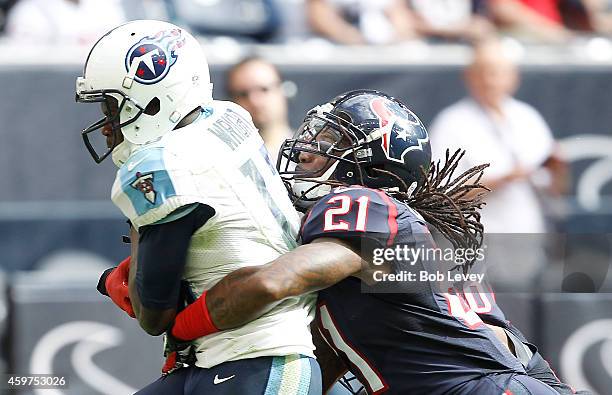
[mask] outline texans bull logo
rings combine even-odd
[[[177,49],[182,47],[185,43],[185,38],[183,37],[180,29],[174,29],[167,31],[161,31],[154,35],[145,37],[131,47],[126,56],[125,63],[125,67],[129,74],[134,76],[134,80],[143,84],[154,84],[165,78],[171,68],[178,59]]]
[[[394,102],[383,98],[375,98],[370,103],[370,107],[373,112],[379,119],[379,127],[382,133],[381,142],[381,146],[387,158],[390,160],[403,163],[405,154],[410,151],[423,149],[422,144],[429,141],[428,134],[418,118],[413,113]]]

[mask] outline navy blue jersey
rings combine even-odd
[[[416,292],[390,293],[363,292],[363,281],[354,277],[350,277],[319,293],[317,321],[320,331],[371,394],[471,394],[483,379],[494,381],[509,374],[526,374],[523,366],[495,336],[479,317],[478,312],[502,321],[506,320],[493,299],[477,287],[470,292],[466,289],[449,289],[445,292],[427,283]],[[408,206],[380,191],[357,186],[337,189],[318,201],[309,212],[302,227],[301,236],[305,244],[322,237],[331,237],[345,240],[357,247],[366,245],[392,248],[399,245],[415,246],[418,242],[436,248],[424,220]],[[414,271],[427,270],[425,261],[415,263]]]

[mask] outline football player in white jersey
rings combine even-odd
[[[233,103],[213,100],[207,62],[199,44],[187,31],[168,23],[142,20],[121,25],[100,38],[88,55],[82,76],[76,80],[76,101],[83,103],[99,103],[105,116],[84,130],[82,134],[86,146],[97,164],[110,155],[118,168],[111,198],[133,225],[132,258],[103,274],[98,288],[129,314],[137,318],[142,328],[151,335],[163,334],[171,325],[181,302],[179,292],[182,282],[196,298],[226,275],[242,267],[260,265],[273,260],[294,247],[299,224],[299,218],[247,112]],[[201,393],[228,394],[315,394],[321,392],[319,366],[313,358],[313,345],[308,327],[313,318],[314,295],[287,299],[268,313],[242,327],[195,339],[195,365],[179,369],[141,390],[138,394]],[[94,141],[104,135],[105,145],[102,153]],[[128,287],[123,284],[123,277],[128,277]]]

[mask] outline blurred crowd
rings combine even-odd
[[[222,0],[0,0],[0,25],[5,36],[10,39],[43,44],[55,43],[91,45],[93,40],[109,28],[123,21],[138,19],[163,19],[182,25],[203,36],[223,36],[232,37],[240,41],[262,43],[286,43],[316,39],[347,45],[381,45],[413,40],[467,42],[474,42],[498,33],[511,36],[529,43],[565,43],[580,35],[612,35],[612,0]]]
[[[475,146],[469,148],[464,164],[492,163],[486,183],[493,191],[483,218],[491,232],[543,233],[545,228],[535,191],[548,189],[548,193],[559,194],[559,185],[564,185],[563,166],[548,126],[536,110],[512,97],[519,84],[518,69],[504,54],[499,44],[492,44],[493,37],[509,35],[528,42],[562,43],[580,34],[605,34],[612,31],[612,10],[609,15],[607,0],[208,0],[1,0],[5,11],[4,32],[8,39],[41,44],[61,43],[92,46],[94,39],[123,21],[141,18],[167,19],[184,25],[203,36],[228,36],[244,42],[286,42],[315,39],[346,45],[381,45],[419,39],[433,42],[452,41],[475,45],[474,57],[464,74],[467,94],[465,99],[441,112],[430,127],[434,141],[444,141],[444,147],[434,146],[434,157],[441,158],[454,141],[465,141],[466,132],[474,135]],[[249,110],[273,158],[276,154],[282,141],[292,135],[281,73],[274,65],[259,57],[247,57],[230,68],[224,78],[229,99]],[[531,153],[512,144],[525,138],[539,142]],[[531,210],[525,221],[517,221],[512,206]],[[546,180],[547,188],[541,188],[541,178]],[[466,131],[456,125],[471,125]],[[530,136],[522,136],[528,129]]]
[[[513,97],[520,84],[519,70],[496,37],[509,36],[527,44],[562,44],[580,37],[612,35],[612,0],[183,0],[0,0],[2,30],[6,40],[41,45],[61,44],[91,46],[97,37],[124,21],[139,19],[164,19],[187,27],[201,37],[230,37],[241,43],[292,43],[316,40],[342,45],[383,45],[418,40],[434,43],[451,42],[468,44],[474,48],[473,55],[463,73],[466,96],[446,109],[437,109],[438,114],[428,126],[432,140],[434,159],[444,159],[445,149],[461,147],[468,150],[462,164],[467,167],[482,163],[492,163],[483,181],[490,189],[482,219],[488,233],[543,234],[556,228],[546,211],[548,202],[566,194],[568,187],[568,168],[550,129],[536,108]],[[279,69],[265,58],[248,55],[227,70],[224,80],[227,98],[244,107],[251,115],[274,162],[282,142],[294,133],[289,121],[287,88]],[[528,150],[520,144],[526,140],[532,141]]]
[[[612,0],[206,0],[0,0],[4,12],[3,31],[8,40],[46,45],[51,44],[92,45],[96,37],[124,21],[143,18],[164,19],[184,25],[204,37],[225,36],[247,43],[289,43],[298,40],[323,40],[342,45],[382,45],[414,40],[463,42],[475,46],[474,55],[464,74],[467,97],[440,113],[429,126],[433,138],[434,159],[444,158],[444,149],[473,142],[464,160],[465,166],[481,163],[492,163],[485,181],[492,190],[483,218],[489,232],[542,233],[546,231],[538,196],[542,193],[559,196],[567,183],[565,166],[546,122],[534,108],[512,97],[519,85],[518,69],[505,54],[495,37],[508,35],[529,43],[562,43],[583,34],[604,35],[612,32]],[[243,59],[229,69],[225,77],[225,89],[229,98],[249,111],[264,140],[273,160],[282,142],[292,134],[281,73],[274,65],[263,58],[251,56]],[[525,139],[537,141],[531,153],[515,144]],[[513,206],[530,211],[518,222]],[[471,125],[465,131],[456,125]],[[471,134],[473,138],[466,140],[465,134]],[[438,147],[436,141],[445,143]]]

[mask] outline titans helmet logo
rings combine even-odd
[[[398,103],[384,98],[375,98],[370,103],[370,107],[372,111],[379,119],[379,128],[382,133],[381,140],[381,146],[387,158],[390,160],[403,163],[405,154],[410,151],[415,150],[422,150],[422,144],[428,142],[429,138],[425,129],[419,120],[413,113],[406,109],[401,107]]]
[[[131,47],[127,53],[125,61],[125,66],[129,75],[133,75],[134,80],[143,84],[154,84],[164,79],[178,58],[176,50],[185,44],[185,40],[180,29],[173,29],[168,31],[161,31],[154,35],[145,37]]]

